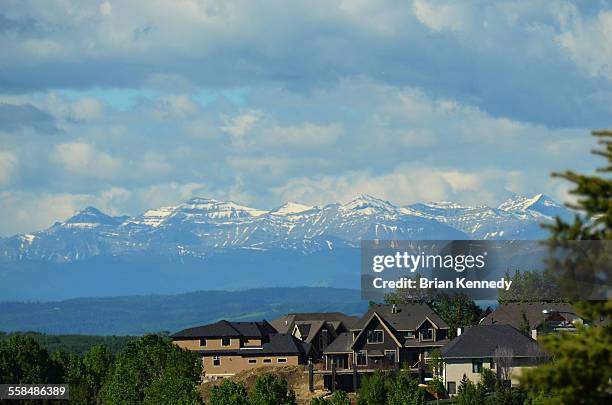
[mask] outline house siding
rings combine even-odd
[[[361,336],[357,340],[353,347],[355,352],[362,350],[370,351],[375,350],[381,351],[388,350],[394,350],[398,348],[398,346],[394,338],[387,331],[377,318],[373,318],[364,330]],[[367,335],[370,330],[383,330],[383,343],[367,343]]]
[[[213,356],[203,356],[202,358],[203,372],[205,377],[213,377],[230,376],[242,371],[263,366],[274,366],[295,365],[299,364],[298,356],[250,356],[224,355],[220,357],[220,366],[213,366]],[[279,358],[286,359],[286,362],[281,363],[277,362]],[[264,359],[270,359],[271,363],[264,363]],[[249,363],[249,359],[257,361],[255,363]]]
[[[222,339],[218,338],[206,338],[206,346],[200,346],[200,338],[195,338],[193,339],[176,339],[172,342],[179,347],[190,350],[231,350],[240,348],[240,338],[230,338],[230,346],[222,346]]]
[[[444,376],[446,387],[448,382],[456,382],[457,388],[464,375],[470,380],[475,383],[479,382],[481,379],[481,373],[472,373],[472,359],[445,359],[445,371]],[[512,386],[515,386],[519,385],[519,380],[520,376],[524,370],[531,367],[512,367],[510,373]],[[487,358],[483,359],[483,369],[485,368],[490,369],[490,362]],[[496,369],[491,369],[495,372],[496,372]]]

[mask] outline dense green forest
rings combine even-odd
[[[225,319],[237,321],[271,319],[289,312],[307,312],[340,311],[351,315],[364,313],[367,309],[367,302],[361,300],[360,292],[356,290],[318,287],[304,287],[284,288],[255,289],[242,291],[205,291],[173,295],[152,295],[102,298],[85,298],[51,302],[0,302],[0,331],[35,331],[53,334],[122,335],[139,335],[161,331],[174,332],[181,329]]]
[[[52,383],[69,385],[70,403],[77,404],[94,404],[98,403],[113,404],[180,404],[195,404],[201,401],[197,388],[201,374],[201,362],[198,354],[177,348],[167,337],[157,335],[146,335],[130,341],[117,353],[113,353],[104,346],[98,345],[92,347],[82,355],[70,354],[60,350],[51,353],[40,345],[31,335],[15,334],[0,340],[0,383],[25,384],[39,384]]]
[[[7,339],[15,335],[20,335],[30,337],[36,341],[39,345],[50,353],[58,351],[62,351],[69,354],[82,355],[95,346],[103,346],[111,353],[116,353],[124,349],[128,342],[135,340],[137,336],[108,336],[86,335],[52,335],[35,332],[18,332],[10,333],[0,332],[0,340]]]

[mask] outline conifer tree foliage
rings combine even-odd
[[[542,339],[545,348],[553,359],[552,363],[542,365],[525,373],[522,379],[522,385],[541,398],[544,392],[543,403],[576,405],[610,403],[612,371],[612,327],[609,322],[612,311],[612,300],[605,301],[579,302],[575,304],[583,316],[596,322],[588,326],[578,326],[578,332],[570,334],[551,334]],[[553,243],[571,240],[612,240],[612,179],[609,174],[612,170],[612,131],[596,131],[592,134],[599,139],[599,144],[604,147],[592,152],[607,159],[606,164],[598,170],[599,173],[587,175],[570,171],[554,174],[573,183],[572,194],[578,197],[577,202],[568,205],[581,213],[576,216],[573,223],[566,223],[557,218],[555,223],[549,226]],[[610,284],[610,274],[605,267],[610,265],[610,252],[604,250],[599,253],[599,259],[604,267],[596,267],[596,273],[590,275],[609,290]],[[574,277],[580,273],[581,265],[580,261],[556,263],[558,271]]]
[[[420,388],[417,380],[413,378],[412,379],[407,372],[403,371],[398,373],[394,380],[390,382],[386,405],[420,405],[424,404],[425,392],[422,388]]]

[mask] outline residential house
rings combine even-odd
[[[426,304],[413,303],[401,305],[374,304],[349,332],[342,333],[324,350],[326,369],[330,369],[332,364],[338,369],[349,369],[355,367],[361,370],[370,370],[376,368],[384,368],[399,367],[408,368],[414,371],[425,370],[425,358],[433,349],[442,347],[448,342],[449,326]]]
[[[526,336],[510,325],[504,324],[480,325],[472,327],[444,346],[441,351],[444,359],[444,371],[442,377],[449,395],[456,395],[458,386],[464,375],[473,382],[478,382],[481,377],[482,369],[488,368],[494,371],[498,376],[514,385],[518,385],[518,379],[525,368],[534,366],[548,360],[546,354],[541,350],[536,341]]]
[[[291,313],[273,320],[269,323],[280,333],[289,333],[307,343],[311,344],[315,358],[321,358],[326,347],[337,338],[339,334],[346,332],[352,327],[359,318],[350,316],[337,312],[331,312],[327,313]]]
[[[481,320],[480,325],[496,325],[505,324],[510,325],[535,339],[540,335],[555,332],[576,330],[576,324],[583,324],[588,322],[579,316],[570,303],[554,303],[532,302],[523,303],[513,302],[500,304],[496,309]]]
[[[244,370],[260,366],[275,366],[305,364],[308,360],[311,351],[310,344],[303,342],[290,334],[278,333],[267,321],[257,322],[231,322],[223,320],[217,323],[186,329],[171,335],[174,344],[182,348],[194,351],[201,354],[204,376],[211,379],[230,376]]]

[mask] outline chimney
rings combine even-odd
[[[397,312],[397,308],[396,304],[393,304],[392,307],[391,313],[394,314],[398,313]]]
[[[463,331],[463,327],[459,327],[458,326],[456,335],[457,337],[461,335]]]
[[[534,329],[532,330],[531,331],[531,338],[535,340],[537,340],[537,331],[538,330]]]

